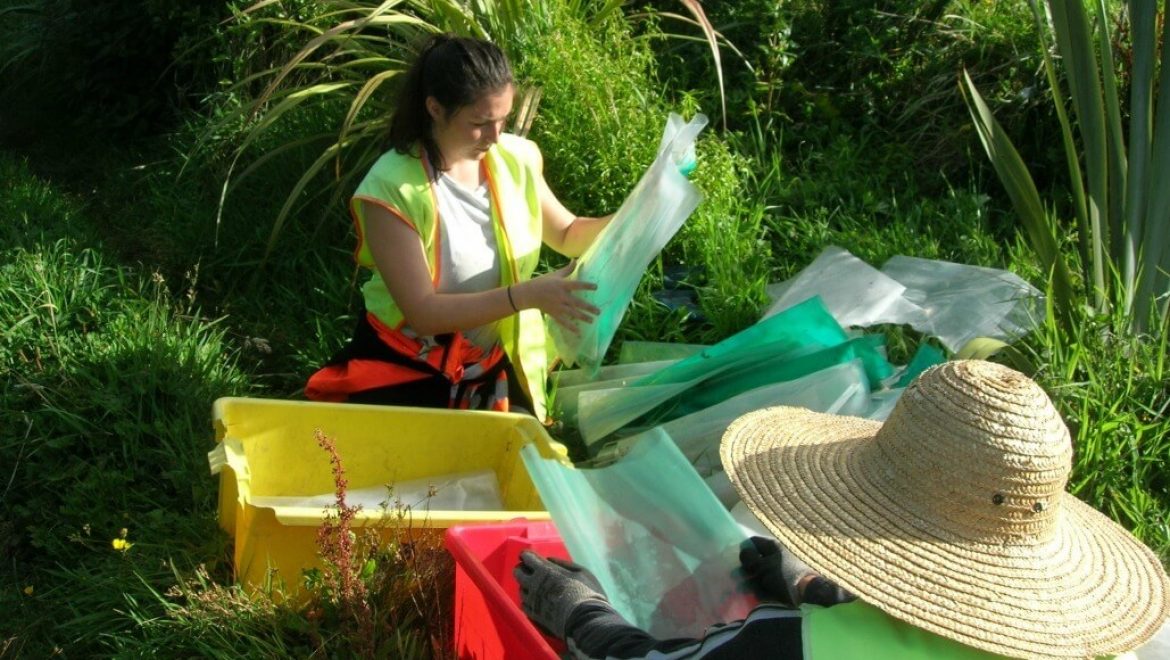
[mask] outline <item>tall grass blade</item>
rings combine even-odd
[[[1112,42],[1108,14],[1103,0],[1096,2],[1098,27],[1097,31],[1101,62],[1101,77],[1106,119],[1107,164],[1108,170],[1107,175],[1109,200],[1107,208],[1108,218],[1109,256],[1114,264],[1121,264],[1124,251],[1124,209],[1127,173],[1126,155],[1114,61],[1112,53]]]
[[[725,132],[727,128],[727,117],[726,98],[719,46],[715,31],[698,0],[679,0],[688,9],[698,22],[706,38],[712,53],[720,93],[722,122]]]
[[[286,199],[275,220],[265,250],[263,259],[265,262],[272,252],[286,219],[302,193],[308,185],[316,176],[340,151],[344,144],[334,143],[327,148],[309,167],[294,186],[292,190]]]
[[[1125,228],[1120,238],[1123,243],[1121,265],[1124,290],[1124,309],[1134,311],[1137,270],[1137,243],[1142,237],[1142,231],[1147,211],[1153,111],[1152,93],[1154,81],[1154,67],[1156,55],[1155,32],[1156,5],[1154,0],[1131,0],[1128,5],[1132,39],[1131,97],[1130,102],[1129,144]],[[1148,314],[1148,306],[1142,307]]]
[[[1056,310],[1062,319],[1071,322],[1072,284],[1066,263],[1055,238],[1054,232],[1033,180],[1017,151],[979,93],[965,69],[963,73],[964,84],[961,88],[982,143],[1022,222],[1042,266],[1051,276]]]
[[[1107,238],[1109,201],[1108,158],[1106,145],[1107,133],[1100,81],[1091,31],[1083,3],[1051,0],[1048,4],[1059,51],[1065,63],[1066,76],[1081,138],[1085,153],[1085,172],[1087,180],[1090,241],[1091,284],[1097,309],[1105,309],[1107,302],[1104,255],[1110,254]]]
[[[1050,50],[1045,35],[1050,35],[1050,24],[1041,12],[1037,0],[1031,0],[1029,4],[1036,23],[1037,32],[1041,36],[1041,51],[1045,65],[1046,75],[1053,98],[1054,106],[1061,129],[1062,139],[1069,176],[1069,185],[1073,199],[1074,211],[1080,236],[1085,238],[1091,234],[1083,175],[1078,157],[1079,151],[1074,138],[1065,100]],[[1089,271],[1092,260],[1089,251],[1090,241],[1082,239],[1077,241],[1085,282],[1092,278]]]
[[[1163,20],[1162,56],[1158,78],[1158,97],[1155,101],[1154,129],[1152,155],[1148,177],[1151,190],[1142,230],[1141,254],[1139,282],[1138,290],[1135,295],[1134,321],[1142,325],[1149,317],[1149,312],[1156,296],[1161,296],[1159,316],[1167,318],[1167,275],[1170,271],[1170,251],[1166,245],[1170,237],[1170,186],[1164,185],[1170,173],[1170,97],[1167,93],[1170,87],[1170,48],[1166,48],[1170,34],[1170,21]]]
[[[387,81],[402,73],[403,69],[397,68],[383,71],[370,77],[355,96],[343,121],[338,139],[338,143],[344,143],[358,114],[372,95]],[[340,176],[340,161],[336,165],[337,176]]]

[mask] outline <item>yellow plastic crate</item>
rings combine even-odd
[[[503,521],[519,517],[545,521],[549,517],[520,458],[519,448],[533,441],[544,457],[566,456],[565,448],[549,437],[543,426],[532,417],[516,414],[222,397],[212,407],[218,446],[208,454],[211,472],[220,476],[219,523],[235,539],[234,566],[239,583],[255,588],[282,582],[289,594],[299,591],[302,570],[317,566],[316,534],[326,515],[322,507],[292,506],[258,506],[254,498],[310,496],[334,491],[329,454],[316,443],[317,428],[334,440],[351,490],[457,473],[491,469],[497,475],[504,511],[435,511],[414,515],[401,523],[416,528],[446,528],[456,524]],[[382,510],[360,510],[353,525],[388,527]]]

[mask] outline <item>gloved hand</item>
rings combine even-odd
[[[520,554],[520,561],[514,570],[514,575],[520,587],[522,609],[533,621],[558,638],[566,638],[566,628],[573,612],[578,606],[590,602],[609,603],[601,586],[594,575],[585,568],[570,561],[554,558],[545,559],[527,549]]]
[[[821,576],[773,539],[755,536],[743,544],[740,554],[740,562],[750,579],[764,595],[790,607],[795,607],[805,603],[827,606],[854,600],[856,596],[839,587],[836,583]],[[799,584],[809,578],[802,591]]]

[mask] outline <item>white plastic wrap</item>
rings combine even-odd
[[[498,511],[504,508],[496,473],[492,469],[472,472],[442,475],[375,486],[347,490],[346,505],[360,505],[363,510],[380,510],[384,505],[391,511],[399,507],[408,507],[415,512],[426,511]],[[335,494],[331,493],[307,496],[275,496],[253,497],[251,503],[256,506],[267,507],[301,507],[319,509],[326,509],[335,507]]]
[[[1044,301],[1041,292],[1010,271],[904,256],[894,256],[878,271],[840,247],[830,245],[808,266],[790,280],[770,285],[768,290],[775,300],[763,318],[785,310],[813,296],[820,296],[828,310],[842,326],[867,327],[880,324],[903,324],[936,338],[952,352],[958,352],[971,338],[986,337],[1012,342],[1033,330],[1044,319]]]

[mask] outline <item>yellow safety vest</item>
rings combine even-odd
[[[539,150],[532,141],[504,133],[485,157],[486,177],[491,197],[491,213],[500,259],[500,286],[504,287],[530,279],[539,260],[542,237],[542,218],[537,185]],[[436,197],[423,159],[391,150],[381,156],[359,185],[349,204],[358,238],[355,259],[360,265],[374,269],[375,265],[367,243],[363,202],[383,207],[412,226],[421,238],[432,281],[437,284],[440,272],[441,240]],[[546,336],[542,313],[529,308],[499,321],[500,340],[535,408],[534,414],[543,421],[547,415],[545,385],[547,374]],[[405,323],[402,314],[377,270],[362,289],[367,310],[389,327],[398,329]]]

